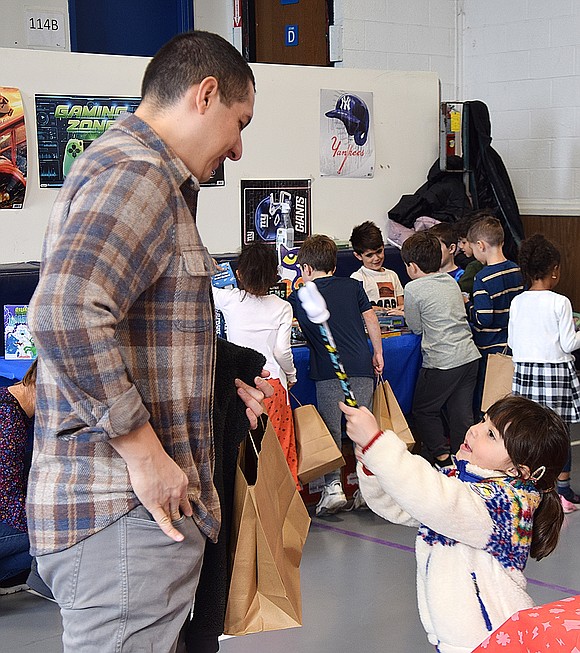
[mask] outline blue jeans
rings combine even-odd
[[[22,572],[29,570],[31,566],[32,559],[29,553],[29,539],[27,533],[18,530],[7,524],[0,522],[0,581],[13,577]]]

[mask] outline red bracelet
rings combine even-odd
[[[367,452],[370,447],[382,436],[383,432],[379,430],[366,445],[362,448],[362,452],[363,454]]]

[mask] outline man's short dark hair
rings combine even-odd
[[[362,254],[367,251],[372,250],[376,250],[385,245],[382,233],[379,227],[373,221],[366,221],[361,224],[353,228],[350,239],[353,250],[358,254]]]
[[[325,235],[316,234],[306,238],[299,250],[297,257],[297,264],[302,265],[308,265],[315,271],[327,273],[335,270],[337,261],[337,247],[334,241]]]
[[[250,83],[255,87],[254,75],[249,65],[234,46],[217,34],[198,30],[183,33],[176,36],[160,48],[147,67],[142,81],[141,94],[143,99],[149,102],[161,110],[178,102],[190,88],[211,75],[217,79],[220,99],[228,108],[235,102],[243,102],[247,99]]]
[[[442,255],[441,247],[439,239],[429,231],[422,231],[414,234],[404,241],[402,246],[401,253],[402,258],[405,264],[415,263],[423,273],[431,273],[439,271],[441,265]]]
[[[504,241],[504,231],[500,221],[497,218],[489,216],[478,220],[470,227],[467,236],[468,242],[475,243],[481,240],[491,246],[498,247],[503,245]]]

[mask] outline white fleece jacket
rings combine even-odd
[[[361,491],[368,505],[375,513],[392,522],[419,528],[416,543],[418,607],[429,641],[443,653],[469,653],[516,611],[532,607],[533,602],[525,590],[526,580],[522,572],[529,554],[533,514],[542,498],[531,482],[520,481],[458,461],[457,466],[445,473],[438,472],[423,458],[411,454],[393,432],[385,431],[363,455],[364,466],[375,475],[367,475],[359,462],[358,476]]]

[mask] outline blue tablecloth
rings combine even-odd
[[[420,348],[420,337],[412,334],[399,335],[381,339],[385,366],[384,371],[384,377],[388,380],[404,414],[408,414],[411,410],[417,376],[422,363]],[[306,346],[292,347],[295,365],[297,369],[298,382],[292,389],[292,394],[303,404],[316,404],[315,384],[309,377],[309,351]],[[22,379],[32,361],[10,360],[0,357],[0,385],[9,385]],[[296,403],[292,400],[294,408]]]
[[[0,385],[10,385],[22,379],[32,363],[32,360],[7,360],[3,357],[0,357]]]
[[[393,336],[382,339],[384,362],[384,371],[383,375],[389,382],[403,412],[407,415],[411,411],[416,381],[422,362],[420,347],[421,338],[413,334],[405,334],[398,336]],[[302,404],[316,404],[316,398],[315,383],[309,377],[309,351],[306,346],[292,347],[298,380],[296,385],[292,387],[291,392]],[[293,407],[297,405],[295,401],[291,399]]]

